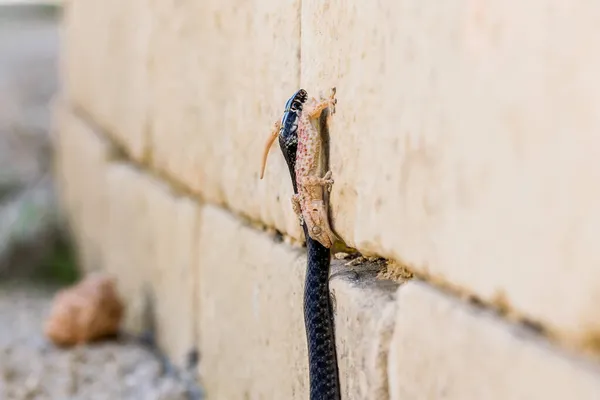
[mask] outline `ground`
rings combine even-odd
[[[70,349],[61,349],[52,345],[42,334],[43,321],[47,314],[55,288],[37,285],[30,282],[5,284],[0,289],[0,398],[5,400],[54,399],[92,400],[97,399],[115,400],[120,399],[175,400],[200,399],[201,395],[189,377],[175,371],[148,347],[134,338],[121,338]]]

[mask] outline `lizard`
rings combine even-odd
[[[335,106],[338,102],[335,97],[336,89],[332,88],[329,97],[318,101],[312,96],[309,100],[305,90],[301,89],[294,94],[288,101],[282,119],[273,125],[273,129],[264,149],[261,170],[261,180],[264,175],[264,171],[270,147],[277,137],[288,135],[292,140],[296,140],[297,150],[294,166],[294,172],[297,182],[297,192],[291,197],[292,207],[301,224],[305,222],[309,236],[327,248],[331,248],[335,243],[340,241],[339,237],[333,232],[330,226],[325,198],[325,190],[330,191],[334,182],[330,169],[321,177],[324,169],[323,144],[321,135],[316,126],[324,110],[329,109],[331,114],[335,113]]]

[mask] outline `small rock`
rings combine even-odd
[[[87,343],[107,336],[114,335],[118,332],[124,312],[124,307],[122,301],[117,293],[114,280],[101,274],[93,274],[76,285],[60,291],[55,297],[51,312],[44,329],[46,336],[55,344],[61,346],[69,346]]]
[[[343,252],[338,252],[334,254],[334,258],[338,260],[342,260],[347,258],[351,255],[350,254]]]

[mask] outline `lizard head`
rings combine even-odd
[[[262,161],[260,179],[264,177],[264,172],[269,151],[274,141],[279,137],[281,145],[285,147],[297,145],[297,130],[303,105],[307,100],[307,92],[303,89],[298,89],[288,100],[285,105],[285,109],[281,119],[275,124],[270,137],[267,141],[263,154]],[[286,154],[287,150],[283,148],[284,154]]]

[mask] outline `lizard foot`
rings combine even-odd
[[[335,107],[337,103],[337,99],[335,96],[336,92],[336,88],[334,87],[330,89],[330,93],[328,97],[325,97],[321,91],[319,94],[319,98],[321,103],[326,104],[326,106],[329,110],[329,114],[331,115],[335,114],[336,110]]]
[[[315,176],[311,175],[307,176],[302,176],[298,177],[298,185],[307,187],[310,186],[314,187],[315,186],[330,186],[334,184],[334,180],[332,178],[332,172],[327,170],[327,173],[322,177]]]
[[[308,115],[310,119],[320,118],[319,117],[323,111],[327,108],[329,109],[329,114],[335,114],[335,107],[337,103],[337,99],[335,97],[336,91],[335,87],[330,90],[330,94],[328,98],[324,99],[321,94],[320,99],[317,103],[316,98],[312,98],[307,104],[305,111]]]
[[[334,181],[332,177],[332,171],[330,170],[326,172],[327,173],[323,176],[322,181],[324,186],[326,186],[328,191],[331,191]]]
[[[336,87],[332,87],[330,91],[330,95],[328,99],[329,105],[330,114],[332,115],[336,113],[337,98],[335,97],[336,93]]]

